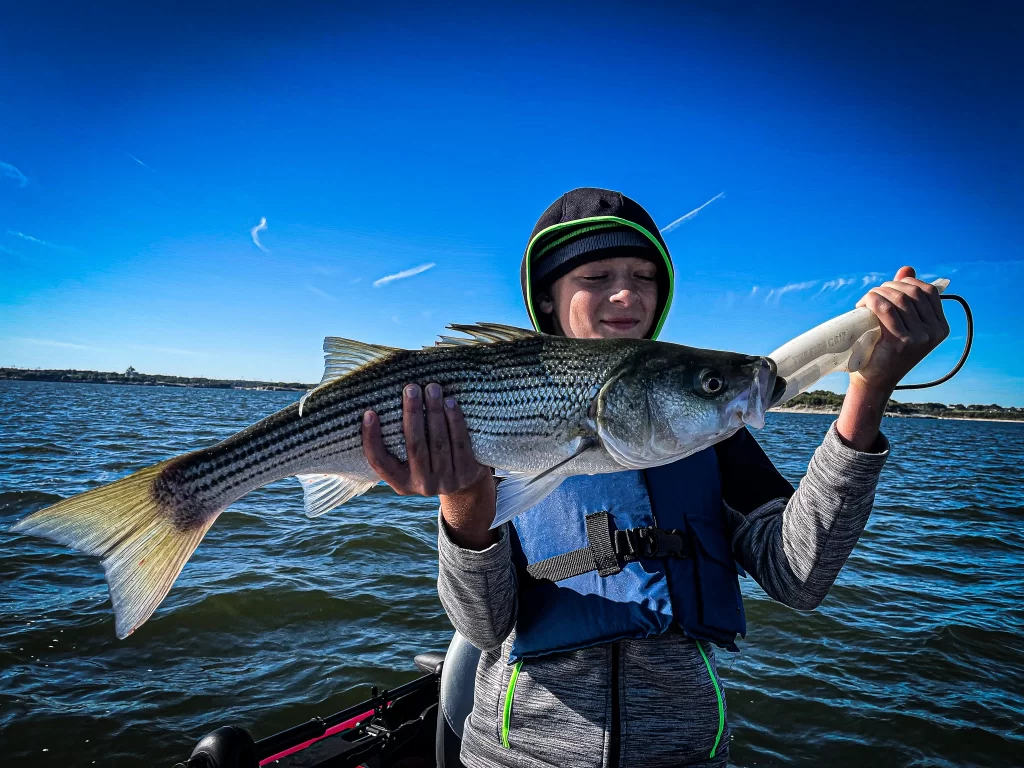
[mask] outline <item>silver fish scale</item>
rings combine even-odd
[[[438,382],[447,396],[456,397],[465,416],[477,457],[494,463],[517,456],[516,461],[545,462],[565,454],[566,442],[578,434],[594,394],[633,346],[629,342],[583,345],[556,337],[534,336],[513,341],[399,352],[316,389],[305,402],[301,418],[295,403],[216,446],[174,459],[168,468],[177,492],[218,500],[237,498],[255,487],[295,474],[360,468],[362,474],[366,466],[362,453],[361,418],[366,409],[377,412],[387,448],[400,459],[405,460],[401,398],[405,384]]]

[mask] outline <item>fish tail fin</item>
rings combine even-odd
[[[75,496],[29,515],[12,526],[11,531],[40,536],[102,559],[116,620],[116,635],[122,640],[143,624],[161,603],[185,564],[221,510],[184,519],[158,491],[157,482],[168,462],[163,462],[96,489]]]

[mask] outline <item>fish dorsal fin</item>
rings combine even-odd
[[[467,337],[440,336],[435,346],[443,347],[476,345],[515,340],[539,336],[540,334],[534,331],[513,326],[493,323],[477,323],[475,324],[449,324],[447,328],[467,335]]]
[[[301,474],[296,476],[304,489],[304,506],[306,515],[310,518],[314,518],[366,492],[376,485],[377,481],[370,481],[333,474]]]
[[[398,348],[370,344],[338,337],[326,337],[323,344],[325,356],[325,368],[320,384],[304,394],[299,401],[299,414],[301,418],[306,400],[321,386],[349,374],[370,363],[387,357],[402,350]]]
[[[338,337],[325,337],[323,348],[325,355],[325,370],[321,381],[321,385],[342,377],[372,362],[382,359],[402,350],[392,347],[370,344]]]

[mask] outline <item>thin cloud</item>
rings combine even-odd
[[[154,172],[152,168],[135,156],[127,152],[123,153],[131,159],[141,166],[145,168],[151,172]]]
[[[28,179],[18,168],[13,165],[4,162],[0,162],[0,176],[10,179],[15,182],[19,188],[24,188],[28,186]]]
[[[411,277],[422,273],[436,266],[435,262],[430,262],[383,277],[373,282],[373,287],[380,287],[394,281]]]
[[[880,282],[885,275],[884,273],[876,272],[865,274],[861,279],[861,287],[867,287],[872,284]]]
[[[134,344],[127,344],[127,348],[143,351],[156,352],[175,355],[188,356],[207,356],[206,354],[191,350],[159,346]]]
[[[755,296],[758,292],[759,290],[759,286],[755,285],[752,289],[750,295],[751,297]]]
[[[853,278],[838,278],[824,282],[816,295],[818,295],[826,291],[837,291],[842,289],[845,287],[853,285],[857,281]]]
[[[769,291],[765,299],[766,303],[774,297],[777,304],[784,295],[791,292],[795,292],[807,290],[817,285],[818,281],[815,280],[788,284],[779,288],[774,288]]]
[[[46,241],[24,233],[19,231],[7,230],[8,234],[28,242],[45,247],[62,250],[68,249],[68,246],[63,246]]]
[[[333,300],[336,298],[334,296],[319,288],[310,284],[306,283],[305,286],[309,291],[316,295],[326,299]]]
[[[695,217],[701,210],[709,205],[713,202],[723,197],[725,193],[724,190],[697,208],[687,213],[660,229],[661,234],[666,234],[672,231],[683,223]]]
[[[5,253],[9,255],[17,258],[21,258],[21,254],[17,252],[12,250],[6,246],[0,245],[0,253]]]
[[[268,229],[267,221],[266,217],[261,217],[260,222],[250,230],[251,237],[255,245],[263,252],[269,253],[269,249],[263,246],[259,238],[259,233]]]
[[[46,339],[41,339],[21,337],[13,337],[18,341],[35,345],[42,346],[87,351],[106,352],[109,350],[93,346]]]

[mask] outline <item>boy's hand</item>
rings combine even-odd
[[[877,440],[884,409],[898,382],[915,366],[948,336],[949,332],[937,290],[934,286],[916,279],[914,268],[902,266],[893,280],[873,289],[858,302],[857,307],[867,307],[878,317],[881,327],[881,335],[866,366],[862,370],[850,374],[850,384],[836,425],[839,435],[848,446],[860,451],[871,451]]]
[[[865,368],[851,375],[851,381],[890,394],[901,379],[949,335],[949,327],[945,319],[938,290],[930,284],[917,279],[913,267],[902,267],[893,280],[873,289],[857,303],[857,307],[868,307],[878,318],[883,332]]]
[[[495,515],[496,503],[495,488],[491,470],[477,462],[472,452],[470,438],[461,409],[452,397],[443,402],[440,385],[433,383],[426,386],[426,413],[424,417],[423,390],[416,384],[407,385],[403,392],[403,429],[408,461],[402,462],[388,452],[384,444],[379,420],[372,410],[364,414],[362,432],[364,454],[373,470],[400,495],[440,496],[443,517],[456,544],[473,549],[484,549],[496,540],[496,533],[489,529]]]

